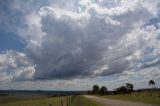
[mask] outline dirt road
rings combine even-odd
[[[117,100],[105,98],[94,96],[90,96],[86,95],[85,97],[95,101],[98,103],[102,104],[102,106],[155,106],[157,105],[153,105],[141,103],[129,102],[130,101]]]

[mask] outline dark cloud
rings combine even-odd
[[[65,13],[60,9],[57,10],[53,8],[49,7],[43,7],[43,11],[41,10],[42,17],[41,20],[41,25],[42,31],[44,35],[42,39],[41,46],[36,48],[37,52],[33,51],[29,47],[27,50],[29,57],[33,59],[33,60],[36,65],[36,71],[34,75],[34,79],[57,79],[76,78],[87,77],[85,76],[109,75],[123,72],[123,71],[131,68],[132,61],[126,59],[127,56],[132,55],[133,51],[128,48],[121,48],[119,45],[122,40],[124,36],[132,31],[134,23],[141,21],[145,21],[150,18],[150,13],[144,8],[135,8],[135,10],[115,17],[115,19],[119,21],[120,25],[119,24],[115,25],[113,21],[108,21],[104,18],[100,18],[89,12],[82,17],[78,13],[77,18],[74,18],[74,15],[77,15],[76,12],[65,11]],[[96,71],[100,69],[107,64],[108,69],[101,70],[97,75]],[[110,51],[109,47],[114,47]],[[139,49],[138,47],[134,50]],[[141,15],[138,13],[142,13]],[[123,42],[126,43],[128,42]]]
[[[13,17],[13,21],[18,24],[9,24],[14,27],[13,31],[17,33],[26,44],[24,52],[24,58],[28,65],[18,63],[18,58],[14,59],[18,67],[13,70],[22,70],[17,76],[9,79],[16,80],[31,80],[62,79],[79,78],[112,75],[114,74],[121,73],[127,70],[135,69],[140,60],[142,60],[151,55],[158,56],[159,47],[158,45],[159,40],[155,38],[159,36],[153,32],[159,32],[155,27],[149,24],[144,27],[144,26],[154,15],[148,10],[156,5],[151,5],[147,2],[137,1],[133,1],[133,3],[127,1],[123,3],[120,1],[114,3],[112,2],[113,7],[107,3],[102,1],[101,2],[97,1],[93,2],[92,0],[82,0],[78,1],[74,0],[69,0],[69,2],[63,1],[54,0],[53,2],[49,2],[35,1],[31,0],[23,2],[19,0],[17,0],[12,3],[11,7],[7,7],[9,12],[5,14],[0,23],[1,25],[8,26],[10,19],[9,17]],[[154,48],[154,50],[147,55],[143,52],[149,48]],[[6,71],[11,69],[5,68],[5,72],[3,68],[2,73],[11,73]],[[15,54],[14,56],[11,52],[11,57],[14,58]],[[145,4],[151,8],[146,8]],[[156,35],[153,37],[152,35]]]

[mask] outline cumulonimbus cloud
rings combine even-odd
[[[153,10],[157,13],[155,8],[158,2],[152,5],[146,1],[142,1],[134,0],[134,2],[120,0],[122,1],[112,2],[112,6],[109,6],[106,1],[78,0],[80,1],[71,0],[70,5],[64,1],[51,3],[50,5],[38,7],[31,12],[27,11],[28,14],[25,14],[25,23],[27,27],[18,28],[19,35],[26,43],[25,49],[24,53],[29,60],[32,60],[32,66],[34,66],[34,72],[32,75],[31,79],[63,79],[89,77],[112,75],[114,74],[121,73],[124,71],[132,70],[136,68],[145,61],[146,57],[155,57],[159,56],[160,47],[158,46],[159,42],[158,35],[159,30],[156,25],[151,24],[147,24],[152,17],[157,17],[150,11]],[[153,51],[149,51],[152,47]],[[66,4],[63,7],[62,4]],[[150,52],[147,55],[146,52]]]

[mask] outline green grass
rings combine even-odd
[[[10,103],[9,102],[11,103],[12,102],[18,101],[22,101],[26,99],[23,98],[20,98],[9,96],[4,96],[0,97],[0,104]]]
[[[27,98],[21,97],[23,98],[19,97],[7,96],[2,96],[4,97],[0,97],[0,106],[49,106],[49,104],[52,104],[52,106],[61,106],[61,100],[65,101],[64,102],[65,105],[66,103],[66,97],[50,97],[34,98]],[[82,96],[76,96],[74,100],[69,106],[78,106],[76,105],[80,103],[79,102],[81,103],[82,101],[83,106],[102,106],[97,103],[89,99]]]
[[[31,99],[27,98],[27,99],[24,98],[20,99],[22,98],[11,97],[7,96],[9,97],[0,97],[0,106],[49,106],[49,104],[52,104],[54,106],[60,106],[60,100],[66,98],[64,97],[59,98],[61,97],[54,97],[50,98],[52,97],[48,98],[50,97],[47,98],[47,97],[36,99]]]
[[[79,99],[83,104],[83,106],[102,106],[100,104],[96,103],[96,102],[84,97],[85,96],[78,96],[80,97],[76,97],[73,102],[73,104],[72,102],[70,106],[77,106]]]
[[[78,101],[78,98],[76,96],[73,101],[70,105],[71,106],[76,106]]]
[[[101,106],[101,105],[94,101],[84,97],[82,97],[83,103],[84,101],[84,106]]]
[[[139,102],[151,104],[159,105],[160,106],[160,97],[156,97],[152,96],[154,97],[148,96],[142,96],[128,95],[107,95],[109,96],[104,96],[102,97],[114,99],[125,100],[135,102]]]

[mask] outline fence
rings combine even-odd
[[[143,91],[141,92],[132,92],[131,95],[140,96],[150,96],[153,95],[151,96],[156,96],[160,97],[160,91],[150,91],[152,92],[148,91]]]
[[[60,106],[69,106],[74,100],[75,96],[68,96],[65,98],[61,98],[60,101]],[[55,105],[49,104],[49,106],[53,106]]]

